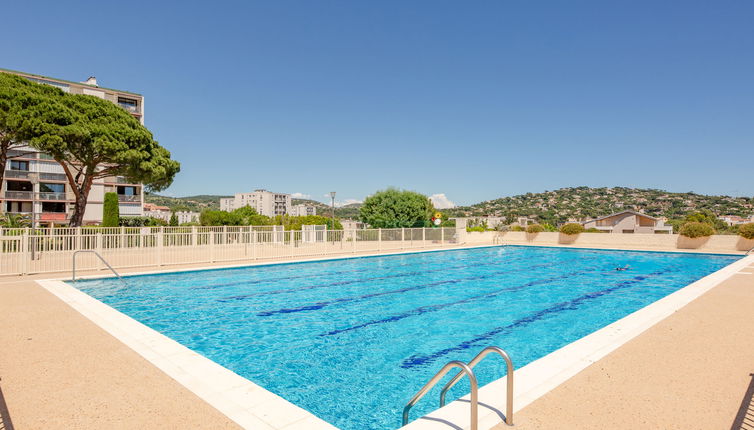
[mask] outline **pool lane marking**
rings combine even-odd
[[[319,336],[328,336],[337,335],[346,332],[368,327],[374,325],[398,321],[409,317],[437,311],[456,305],[465,304],[477,300],[491,298],[499,295],[503,293],[516,291],[533,286],[546,284],[592,272],[599,270],[598,268],[593,270],[572,272],[554,277],[536,280],[512,287],[508,287],[492,291],[479,295],[473,296],[457,301],[439,304],[427,305],[381,319],[369,321],[365,323],[343,329],[338,329],[325,333],[320,334]],[[538,268],[555,265],[554,263],[535,266],[530,266],[525,269]]]
[[[471,267],[472,265],[464,264],[462,265],[426,270],[402,273],[398,274],[364,278],[344,281],[340,281],[293,288],[265,291],[233,296],[224,297],[215,300],[222,302],[228,302],[238,300],[243,300],[254,297],[302,291],[320,288],[326,288],[334,286],[351,285],[377,280],[381,280],[412,276],[445,271],[449,271]],[[488,266],[498,264],[500,262],[491,262],[487,263],[477,263],[473,265],[474,267],[483,266]],[[507,262],[511,262],[520,260],[524,257],[518,257]]]
[[[514,329],[526,326],[537,321],[541,320],[550,314],[557,313],[567,310],[572,310],[582,304],[619,290],[635,285],[645,280],[675,270],[672,268],[668,268],[645,275],[635,276],[633,279],[622,281],[612,287],[599,291],[587,293],[574,299],[564,302],[559,303],[530,315],[519,319],[510,324],[494,328],[470,340],[465,341],[453,347],[443,349],[431,354],[427,355],[416,354],[409,357],[400,364],[402,368],[408,369],[429,364],[450,353],[466,350],[473,347],[478,347],[480,342],[488,341],[499,334],[509,332]]]
[[[207,285],[200,285],[189,287],[191,289],[211,289],[242,285],[252,284],[269,283],[296,279],[322,277],[351,273],[358,273],[370,271],[374,271],[375,267],[367,267],[359,269],[324,272],[314,275],[297,275],[274,278],[262,279],[254,279]],[[417,263],[402,263],[376,268],[380,271],[392,270],[396,268],[411,266],[415,266]],[[400,255],[387,255],[383,258],[398,257],[406,257],[401,253]],[[511,256],[520,258],[520,254],[514,254]],[[238,268],[247,271],[249,267]],[[271,266],[261,266],[268,269]]]
[[[393,290],[377,292],[363,295],[340,298],[327,301],[318,302],[291,308],[286,308],[268,311],[263,311],[256,314],[259,316],[268,316],[321,309],[332,304],[344,303],[364,300],[391,294],[396,294],[414,290],[423,289],[439,285],[451,284],[455,284],[467,281],[471,281],[491,278],[498,275],[516,272],[522,270],[529,270],[533,268],[542,268],[557,265],[557,262],[534,266],[530,266],[520,269],[507,270],[488,273],[488,274],[450,280],[441,281]]]

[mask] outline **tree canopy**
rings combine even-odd
[[[45,126],[69,124],[72,117],[53,100],[63,92],[58,89],[47,85],[36,84],[22,77],[0,72],[0,184],[2,184],[6,162],[11,149],[23,147],[27,141],[40,134]]]
[[[157,191],[169,186],[180,168],[180,164],[170,158],[170,153],[156,142],[150,132],[125,110],[110,102],[93,96],[65,93],[55,88],[41,84],[6,81],[20,88],[32,86],[37,114],[28,119],[29,125],[13,125],[18,137],[27,140],[30,145],[49,154],[62,165],[76,199],[75,208],[70,224],[75,227],[81,225],[89,193],[94,179],[112,176],[125,176],[129,182],[144,184],[147,189]],[[18,91],[9,98],[22,97]]]
[[[434,211],[434,207],[428,197],[416,192],[395,189],[390,187],[389,189],[378,192],[366,198],[360,210],[360,219],[374,228],[393,228],[426,227],[430,225],[430,219]]]

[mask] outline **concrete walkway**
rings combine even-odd
[[[523,409],[515,417],[515,428],[519,430],[549,429],[754,429],[754,383],[752,377],[754,373],[754,265],[750,265],[716,287]],[[511,428],[501,424],[494,430],[507,430]]]
[[[237,425],[124,345],[31,280],[6,281],[0,283],[0,384],[12,425],[16,430],[31,429],[185,429],[237,429]]]

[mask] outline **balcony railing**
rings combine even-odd
[[[7,153],[7,158],[23,158],[36,159],[37,155],[36,151],[28,150],[29,151],[19,150],[9,150]]]
[[[37,195],[37,199],[42,200],[66,200],[68,195],[64,192],[59,193],[53,192],[39,192],[41,193],[36,193]]]
[[[63,212],[42,212],[40,215],[40,221],[64,221],[68,219],[68,214]]]
[[[29,177],[29,171],[17,170],[6,170],[4,174],[5,178],[13,178],[28,179]]]
[[[65,174],[57,173],[39,173],[39,176],[40,180],[46,180],[63,181],[67,181],[67,178]]]
[[[140,195],[120,195],[119,193],[118,198],[119,202],[140,202],[141,200]]]
[[[127,103],[118,102],[118,105],[125,109],[127,111],[133,113],[140,113],[140,111],[138,105],[135,105]]]
[[[129,184],[130,182],[124,178],[122,177],[106,177],[103,181],[107,184]]]
[[[18,199],[23,200],[31,200],[33,199],[33,195],[34,193],[30,191],[7,191],[6,189],[5,193],[5,197],[4,198],[8,200]]]

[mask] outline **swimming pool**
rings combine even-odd
[[[402,408],[407,400],[448,360],[468,360],[486,345],[505,347],[519,368],[741,258],[734,256],[506,246],[498,247],[191,272],[126,277],[126,285],[114,279],[80,281],[75,287],[345,430],[360,429],[389,429],[399,427]],[[487,360],[474,369],[482,385],[505,373],[498,360]],[[435,391],[413,409],[412,419],[437,408]],[[465,380],[452,390],[452,399],[469,391]],[[615,268],[629,265],[629,270],[616,272]]]

